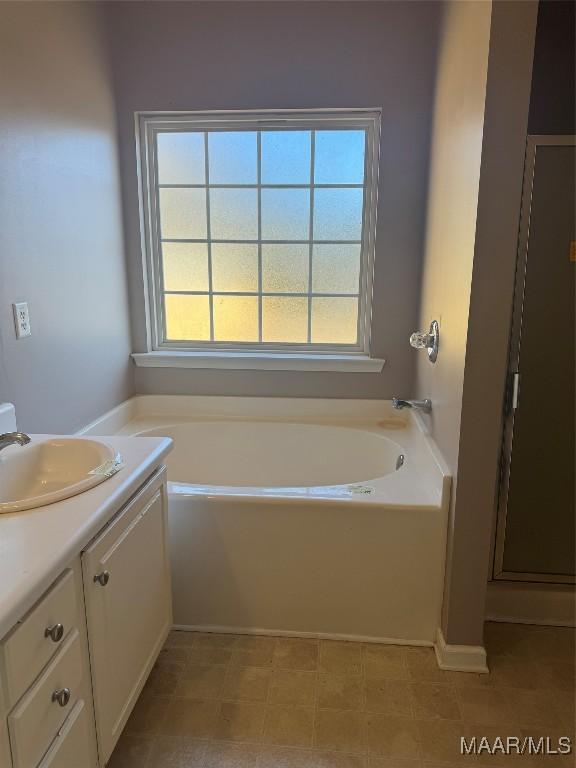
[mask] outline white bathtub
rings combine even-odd
[[[387,401],[357,401],[167,396],[142,396],[132,399],[82,431],[87,434],[169,435],[176,444],[168,459],[171,544],[175,624],[180,627],[209,630],[283,634],[428,644],[434,641],[441,605],[450,478],[440,455],[410,412],[395,412]]]

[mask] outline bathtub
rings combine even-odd
[[[174,438],[174,449],[168,458],[170,536],[175,626],[188,629],[317,637],[432,645],[439,623],[443,585],[450,475],[417,415],[394,411],[388,401],[321,400],[179,396],[137,396],[90,425],[82,434],[166,435]]]

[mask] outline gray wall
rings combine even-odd
[[[138,393],[195,393],[390,398],[393,394],[412,395],[415,358],[406,340],[417,324],[420,270],[425,209],[431,107],[433,95],[437,31],[442,7],[440,3],[372,2],[139,3],[119,2],[107,4],[113,53],[121,144],[124,203],[135,350],[146,351],[134,136],[134,110],[154,110],[346,107],[383,107],[381,159],[373,328],[373,354],[388,358],[382,374],[307,373],[142,369],[135,372]]]
[[[487,581],[490,564],[490,548],[502,431],[502,412],[507,362],[525,148],[537,7],[537,3],[500,0],[493,3],[480,178],[466,342],[463,352],[464,372],[461,400],[460,431],[452,437],[458,445],[458,466],[456,490],[453,498],[443,612],[443,632],[448,643],[482,645]]]
[[[4,3],[0,3],[0,200],[0,399],[15,402],[19,427],[32,432],[65,432],[74,430],[130,395],[132,391],[132,373],[129,360],[130,342],[120,208],[114,110],[103,31],[98,9],[83,3]],[[11,302],[28,300],[33,336],[16,342],[15,338]]]

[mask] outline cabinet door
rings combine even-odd
[[[169,567],[167,553],[165,472],[159,478],[152,481],[128,504],[126,508],[82,555],[90,656],[91,661],[100,763],[106,763],[112,751],[164,641],[171,623],[171,601]]]

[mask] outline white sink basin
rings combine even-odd
[[[42,506],[82,493],[104,481],[121,467],[121,459],[109,445],[98,440],[70,438],[53,438],[31,443],[23,447],[13,445],[0,452],[0,513],[14,512]]]

